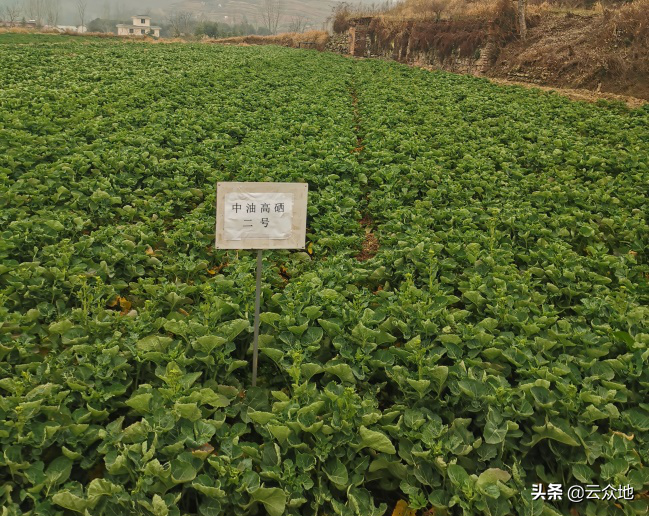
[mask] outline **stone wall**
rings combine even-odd
[[[475,48],[471,55],[462,55],[457,48],[448,53],[448,49],[443,57],[437,48],[432,47],[425,50],[414,50],[418,47],[414,37],[414,22],[406,22],[400,26],[398,30],[386,39],[384,34],[378,34],[372,23],[372,18],[361,18],[352,21],[352,25],[347,33],[334,35],[327,46],[328,50],[357,57],[389,59],[424,67],[445,70],[453,72],[479,75],[485,73],[493,61],[498,48],[493,39],[486,39],[485,43]],[[449,28],[440,23],[440,30]]]
[[[325,49],[328,51],[346,55],[350,53],[350,39],[349,32],[344,32],[346,33],[338,34],[334,33],[330,38],[326,45]]]
[[[351,25],[349,31],[350,44],[349,49],[350,54],[356,57],[370,57],[369,50],[371,41],[370,38],[371,31],[370,29],[371,17],[366,17],[362,18],[357,18],[351,21]]]
[[[477,48],[473,56],[460,56],[457,51],[453,52],[450,56],[444,58],[440,58],[435,51],[419,52],[413,52],[408,54],[407,62],[416,66],[429,67],[446,70],[452,72],[465,74],[482,75],[488,70],[492,63],[497,47],[493,41],[488,41],[484,46]]]

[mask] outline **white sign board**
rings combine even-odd
[[[308,192],[308,184],[304,183],[236,182],[218,182],[217,187],[216,218],[216,238],[215,245],[217,249],[291,249],[304,248],[306,231],[306,212]]]

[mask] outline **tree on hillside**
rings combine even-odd
[[[283,11],[283,7],[282,0],[263,0],[260,6],[260,13],[264,27],[272,34],[276,34]]]
[[[301,33],[305,30],[308,23],[307,17],[302,16],[294,16],[289,23],[288,28],[288,32]]]
[[[214,22],[205,20],[199,23],[196,27],[194,34],[199,37],[206,36],[212,38],[223,38],[237,36],[244,36],[257,34],[257,29],[244,18],[243,21],[237,24],[230,24],[218,22]]]
[[[76,7],[82,31],[85,25],[85,20],[87,5],[87,0],[76,0]]]
[[[350,26],[350,18],[352,17],[353,13],[351,4],[347,2],[339,2],[332,7],[332,11],[330,17],[327,18],[326,23],[332,23],[332,28],[334,32],[338,34],[346,32]]]
[[[12,28],[16,23],[20,17],[22,11],[22,7],[20,5],[17,0],[15,2],[7,4],[2,11],[3,15],[9,23]]]
[[[98,17],[90,20],[87,23],[86,30],[89,32],[116,33],[116,24],[123,24],[130,25],[132,22],[129,16],[119,18],[115,17],[110,19],[106,19],[102,17]],[[140,14],[146,14],[145,12]],[[163,30],[165,27],[163,24]]]
[[[60,0],[46,0],[45,5],[45,16],[47,25],[51,26],[55,26],[59,23],[60,7]]]
[[[434,17],[436,21],[439,21],[444,13],[450,6],[450,0],[425,0],[424,4],[422,7],[422,11],[430,16]]]
[[[192,29],[194,24],[193,13],[186,11],[175,11],[166,17],[171,28],[173,36],[177,37],[189,35],[193,33]]]
[[[41,26],[45,15],[45,0],[27,0],[26,11],[29,18],[30,19],[35,21],[37,26]]]

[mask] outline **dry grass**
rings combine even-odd
[[[126,43],[140,43],[161,44],[184,43],[193,42],[190,40],[175,37],[173,38],[154,38],[150,36],[119,36],[113,33],[95,32],[88,32],[82,33],[68,30],[62,31],[51,29],[42,29],[18,27],[0,27],[0,33],[31,34],[45,34],[69,36],[84,38],[94,38],[111,39]]]
[[[61,31],[56,30],[52,29],[39,28],[25,27],[0,27],[0,33],[28,34],[61,34]]]
[[[483,16],[457,16],[451,19],[443,19],[440,10],[443,6],[439,4],[434,4],[429,0],[416,0],[416,2],[407,1],[382,15],[372,17],[369,24],[370,52],[377,55],[391,55],[393,59],[402,61],[426,59],[429,53],[434,52],[435,58],[443,63],[453,56],[461,58],[477,58],[479,50],[490,40],[497,46],[502,45],[513,38],[516,33],[516,11],[511,0],[483,0],[480,4],[474,3],[472,13],[482,12]],[[412,19],[407,8],[415,9],[420,14],[418,18]]]
[[[626,46],[631,46],[644,47],[644,53],[649,54],[649,17],[649,0],[636,0],[635,2],[625,5],[618,9],[613,11],[606,9],[603,10],[604,22],[603,29],[604,35],[608,40],[616,39]]]
[[[424,20],[406,22],[387,18],[374,18],[370,25],[370,30],[374,37],[377,51],[381,49],[394,48],[407,49],[411,52],[428,52],[434,50],[439,60],[443,61],[455,53],[461,57],[468,57],[474,54],[486,41],[490,32],[489,24],[480,20],[462,20],[454,21],[444,20],[440,21]]]
[[[601,54],[602,67],[610,77],[631,77],[646,84],[649,73],[649,0],[637,0],[614,10],[604,9],[599,29],[599,35],[602,41],[606,42],[609,51]]]
[[[22,34],[35,33],[38,32],[34,29],[29,29],[21,27],[0,27],[0,33],[11,33]]]
[[[123,36],[118,36],[112,33],[96,32],[89,32],[81,33],[73,31],[66,31],[61,34],[70,36],[81,37],[89,37],[109,39],[118,38],[123,38]]]
[[[342,1],[334,10],[332,14],[332,28],[334,33],[339,34],[347,31],[350,27],[350,19],[352,16],[352,10],[348,3]]]
[[[111,38],[124,38],[111,33],[93,32],[78,33],[80,32],[67,30],[63,31],[53,29],[33,28],[17,27],[5,27],[0,29],[0,33],[27,34],[41,34],[62,35],[80,37]]]
[[[284,33],[276,35],[266,36],[256,36],[256,35],[207,40],[211,43],[240,45],[244,44],[251,45],[274,45],[297,48],[302,44],[309,43],[315,43],[315,48],[324,52],[326,44],[329,40],[329,34],[325,31],[310,31],[302,33]]]
[[[170,38],[150,38],[135,40],[137,41],[149,43],[154,44],[165,44],[180,43],[184,43],[193,42],[179,37],[172,37]]]
[[[475,1],[459,0],[405,0],[384,14],[389,17],[413,20],[437,20],[446,19],[450,20],[468,18],[475,18],[488,21],[493,19],[497,15],[499,7],[499,0],[479,0]]]
[[[324,51],[330,36],[324,31],[310,31],[302,33],[286,33],[270,36],[247,36],[218,39],[203,39],[199,40],[178,38],[164,38],[156,39],[151,37],[133,36],[118,36],[112,33],[79,33],[71,31],[44,30],[40,29],[18,27],[6,28],[0,28],[0,33],[42,34],[65,35],[69,36],[114,39],[126,43],[172,44],[177,43],[190,43],[194,42],[242,45],[277,45],[297,48],[302,43],[315,43],[315,48]]]
[[[493,75],[545,85],[589,89],[649,99],[649,0],[638,0],[612,10],[598,4],[588,17],[570,12],[550,12],[543,16],[540,25],[532,29],[526,42],[515,42],[503,49],[495,66],[489,73]]]
[[[597,2],[590,7],[579,7],[579,2],[558,3],[546,0],[528,0],[528,13],[541,15],[544,14],[571,14],[579,16],[589,16],[602,14],[605,8],[601,0]]]
[[[471,18],[490,21],[497,17],[501,8],[500,0],[404,0],[395,6],[385,11],[381,14],[387,18],[414,20],[422,20],[447,19],[451,20]],[[601,14],[605,8],[600,1],[591,8],[574,7],[570,4],[579,5],[579,0],[572,2],[545,0],[528,0],[528,15],[532,17],[546,13],[586,15]],[[357,15],[353,12],[351,16]]]

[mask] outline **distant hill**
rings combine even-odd
[[[191,11],[197,18],[229,23],[240,23],[245,19],[252,24],[259,26],[263,25],[260,10],[264,0],[134,0],[130,2],[123,0],[88,0],[87,20],[99,17],[107,19],[127,19],[136,14],[148,14],[154,18],[155,23],[163,23],[167,15],[175,11]],[[282,0],[282,14],[279,30],[286,30],[293,19],[299,17],[308,22],[312,28],[319,29],[331,13],[332,9],[341,0]],[[62,22],[76,23],[77,16],[73,0],[62,0]],[[352,0],[352,4],[383,4],[384,0],[375,1],[367,0]]]
[[[179,8],[184,9],[217,21],[238,22],[245,18],[254,25],[262,25],[262,18],[260,13],[264,0],[186,0],[175,5]],[[309,22],[313,28],[322,28],[322,24],[331,13],[333,6],[339,2],[333,0],[282,0],[282,16],[280,22],[280,28],[287,28],[292,19],[299,17]]]

